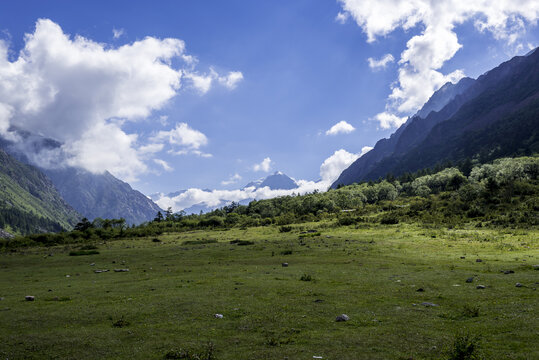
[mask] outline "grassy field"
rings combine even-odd
[[[312,359],[317,356],[327,359],[449,359],[456,337],[469,334],[485,359],[539,359],[539,298],[537,290],[539,273],[533,266],[539,264],[539,232],[535,230],[510,230],[425,228],[407,224],[335,227],[328,223],[297,224],[291,232],[280,233],[277,226],[167,234],[154,238],[94,243],[99,254],[70,256],[84,253],[76,246],[19,249],[0,254],[0,353],[1,359],[132,359],[197,358],[197,354],[213,349],[214,359]],[[347,313],[350,321],[336,322],[335,317]],[[25,301],[25,295],[35,296],[35,301]],[[126,272],[115,272],[114,269],[130,269]],[[311,229],[319,232],[300,234]]]

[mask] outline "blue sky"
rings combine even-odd
[[[197,58],[189,64],[179,56],[172,56],[163,63],[172,70],[187,69],[171,95],[164,95],[132,117],[129,109],[101,111],[96,99],[90,116],[113,114],[112,119],[97,119],[104,133],[118,131],[118,137],[100,138],[103,145],[110,141],[108,153],[114,153],[114,141],[133,135],[126,145],[126,159],[119,155],[116,161],[89,161],[90,150],[96,148],[78,140],[90,128],[75,124],[65,127],[75,135],[63,137],[57,130],[62,122],[77,122],[78,107],[90,107],[79,98],[74,106],[68,103],[73,96],[62,100],[63,107],[42,106],[29,115],[18,109],[19,100],[6,101],[10,111],[9,123],[25,127],[37,126],[43,135],[60,137],[73,145],[65,148],[72,157],[70,164],[77,164],[94,171],[101,171],[100,164],[146,194],[190,188],[234,189],[278,169],[295,178],[315,181],[321,179],[321,164],[341,149],[357,157],[365,147],[374,146],[377,140],[389,136],[406,116],[414,113],[422,97],[404,85],[406,78],[399,78],[399,70],[413,66],[421,72],[433,71],[438,80],[428,80],[428,86],[441,86],[440,79],[459,78],[464,75],[474,77],[517,54],[524,54],[539,43],[539,33],[535,20],[539,10],[534,1],[519,1],[520,10],[500,1],[498,14],[493,14],[489,2],[479,1],[473,15],[468,15],[470,9],[455,10],[454,19],[449,15],[433,20],[442,10],[428,2],[414,9],[400,9],[393,4],[407,4],[399,1],[312,0],[240,1],[179,1],[21,1],[0,3],[0,29],[10,62],[16,62],[27,43],[26,34],[35,34],[37,19],[50,19],[41,32],[53,31],[55,23],[71,41],[78,35],[101,46],[104,52],[151,37],[180,39],[186,44],[182,54]],[[416,48],[405,62],[398,63],[413,37],[425,40],[428,36],[440,36],[431,64],[420,63],[420,47]],[[100,91],[110,82],[95,85],[91,77],[75,78],[79,87],[69,83],[71,93],[84,95],[84,81],[88,81],[88,91]],[[410,12],[409,17],[387,13],[387,9],[367,13],[363,10],[365,3],[387,4],[392,11]],[[180,122],[197,140],[174,141],[172,131]],[[343,120],[355,130],[327,136],[328,129]],[[388,54],[394,58],[383,67],[371,68],[368,59],[379,60]],[[190,75],[211,79],[211,88],[203,90]],[[141,147],[162,142],[162,149],[142,155]],[[404,89],[400,99],[387,100],[394,88]],[[382,113],[396,116],[388,123],[382,123],[376,116]],[[409,19],[431,11],[429,15],[410,25],[405,24]],[[140,92],[132,95],[143,103],[147,95],[140,89],[132,89]],[[119,167],[137,161],[130,172]],[[253,167],[270,157],[270,166]],[[507,20],[498,24],[494,19],[500,14]],[[44,39],[35,49],[48,49]],[[228,77],[232,72],[242,75],[238,80]],[[58,123],[48,119],[54,116],[64,119]],[[402,97],[417,98],[411,105]],[[61,108],[70,109],[69,113],[59,113]],[[87,71],[88,65],[74,75]],[[138,71],[135,63],[130,71]],[[446,27],[436,25],[446,21]],[[456,47],[452,33],[460,46]],[[130,96],[128,87],[124,96]],[[170,82],[162,86],[169,89]],[[442,66],[433,65],[437,60]]]

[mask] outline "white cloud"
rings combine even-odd
[[[347,21],[349,17],[349,13],[347,12],[340,12],[336,15],[335,19],[338,23],[343,24]]]
[[[336,124],[326,131],[326,135],[349,134],[348,133],[352,133],[355,129],[353,126],[345,121],[341,121]]]
[[[207,93],[211,88],[215,80],[216,81],[223,86],[231,90],[236,88],[239,82],[243,80],[243,76],[242,72],[237,71],[233,71],[224,76],[219,75],[212,67],[208,74],[199,74],[195,72],[191,72],[187,71],[184,76],[192,81],[192,86],[196,89],[202,94]]]
[[[211,89],[212,83],[214,79],[211,75],[201,75],[194,73],[186,72],[185,76],[186,78],[191,80],[192,82],[193,87],[198,90],[201,94],[205,94],[206,93]]]
[[[63,148],[70,157],[66,160],[67,165],[81,167],[95,173],[99,173],[104,169],[114,169],[114,175],[131,182],[136,179],[136,175],[147,171],[147,167],[134,145],[136,144],[137,138],[137,134],[127,134],[120,129],[116,124],[111,124],[97,123],[77,140],[67,143]]]
[[[199,131],[190,127],[187,123],[177,123],[175,127],[168,131],[160,131],[149,140],[155,143],[165,142],[172,146],[173,149],[169,150],[168,152],[175,155],[194,155],[205,158],[208,158],[214,156],[212,154],[206,153],[200,150],[201,147],[207,145],[208,141],[206,135]]]
[[[173,168],[165,161],[161,159],[153,159],[154,162],[162,167],[165,171],[169,172],[173,170]]]
[[[388,129],[394,127],[398,128],[399,127],[407,121],[407,117],[400,117],[395,115],[388,112],[384,112],[377,114],[374,118],[374,120],[378,121],[382,129]]]
[[[163,194],[155,202],[162,208],[166,208],[170,207],[176,212],[190,207],[194,205],[202,204],[209,207],[221,207],[233,201],[238,202],[251,199],[267,199],[282,196],[289,196],[295,194],[302,194],[311,193],[314,191],[326,191],[338,177],[342,171],[352,164],[356,159],[372,149],[372,147],[364,146],[360,154],[352,154],[342,149],[337,151],[331,156],[324,161],[320,168],[320,172],[321,180],[316,182],[305,180],[295,180],[298,185],[297,189],[283,190],[272,190],[268,187],[260,188],[251,187],[243,189],[231,190],[205,190],[194,188],[189,189],[175,197],[169,197]],[[228,180],[221,183],[228,186],[234,180],[240,180],[241,178],[237,173]]]
[[[81,36],[70,36],[64,33],[58,24],[46,19],[41,19],[36,22],[35,32],[25,35],[25,44],[15,60],[11,62],[7,45],[0,40],[0,132],[11,126],[34,132],[59,141],[63,144],[62,151],[67,163],[95,172],[109,171],[125,180],[133,180],[139,174],[147,171],[148,154],[157,149],[154,144],[144,145],[138,135],[126,133],[121,127],[128,121],[136,121],[149,117],[153,111],[160,109],[177,94],[185,79],[189,81],[188,72],[195,72],[196,59],[185,53],[185,45],[182,40],[173,38],[159,39],[150,37],[117,47],[95,42]],[[187,148],[196,150],[206,142],[204,134],[198,135],[194,130],[194,139],[184,138]],[[201,152],[199,156],[210,156]]]
[[[462,46],[454,29],[458,25],[468,21],[474,21],[474,25],[479,31],[492,33],[495,38],[503,40],[518,49],[518,40],[525,31],[528,24],[535,24],[539,16],[539,2],[535,0],[502,0],[498,1],[482,0],[469,1],[453,0],[442,1],[420,0],[409,1],[401,0],[338,0],[342,3],[343,11],[354,19],[366,34],[368,42],[373,42],[380,37],[385,36],[399,28],[406,30],[420,26],[420,34],[414,36],[409,39],[398,63],[400,67],[397,81],[388,100],[385,112],[401,119],[406,115],[410,115],[421,107],[435,91],[448,81],[456,82],[465,75],[460,69],[448,74],[443,74],[440,70],[446,61],[452,58]],[[388,117],[384,115],[380,118],[382,127],[399,125],[401,121],[387,121]]]
[[[116,39],[120,38],[123,34],[124,36],[125,30],[122,28],[118,29],[114,28],[113,29],[113,38]]]
[[[176,145],[193,149],[198,149],[208,143],[207,137],[201,132],[192,128],[188,124],[181,122],[183,123],[177,123],[175,128],[168,131],[159,131],[151,140],[156,142],[161,141],[166,141],[172,145]]]
[[[368,146],[364,146],[364,148],[363,146],[359,155],[360,158],[362,156],[373,149],[373,147]]]
[[[238,174],[236,173],[228,179],[223,181],[221,181],[221,185],[225,186],[230,185],[236,183],[242,179],[242,177]]]
[[[138,151],[142,154],[151,154],[159,152],[163,150],[164,146],[164,144],[160,143],[152,143],[139,147]]]
[[[229,72],[226,76],[220,77],[218,79],[221,84],[230,89],[232,89],[236,88],[238,83],[243,80],[243,75],[241,72],[237,71],[232,71],[234,72]]]
[[[377,60],[371,57],[367,59],[369,66],[372,70],[376,70],[383,69],[390,63],[394,62],[395,60],[392,54],[386,54],[381,58]]]
[[[320,168],[320,174],[322,181],[328,184],[328,186],[337,179],[340,174],[356,160],[358,159],[360,155],[351,153],[343,149],[341,149],[334,152],[334,154],[327,158],[322,164]]]
[[[269,172],[271,168],[271,164],[272,160],[268,157],[266,157],[261,163],[257,164],[254,165],[253,168],[254,171],[258,171]]]

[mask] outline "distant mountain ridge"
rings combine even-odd
[[[238,190],[258,190],[266,187],[272,190],[292,190],[298,188],[298,184],[291,178],[285,174],[277,170],[275,173],[260,179],[250,182],[240,189]],[[232,201],[229,199],[224,198],[220,200],[219,205],[213,206],[209,206],[203,202],[196,204],[182,210],[188,214],[195,214],[208,212],[225,205]],[[150,197],[152,200],[157,202],[164,197],[169,198],[174,198],[188,191],[186,190],[180,190],[166,194],[160,193],[151,194]],[[255,199],[253,198],[246,198],[239,201],[240,204],[245,205]],[[204,189],[205,192],[212,192],[212,190]]]
[[[277,190],[281,189],[288,190],[297,188],[298,184],[294,180],[283,173],[277,170],[275,173],[264,178],[251,182],[244,186],[244,188],[255,187],[255,189],[266,187],[268,187],[272,190]]]
[[[397,175],[433,166],[443,161],[461,161],[466,158],[477,157],[482,161],[488,161],[497,157],[528,154],[539,151],[538,139],[539,119],[537,112],[539,108],[539,52],[535,51],[526,56],[518,56],[481,75],[476,81],[466,78],[454,85],[445,85],[433,95],[417,115],[411,118],[388,139],[381,139],[372,150],[357,160],[341,174],[331,187],[357,182],[377,179],[389,173]],[[441,109],[436,111],[447,99],[451,99]]]
[[[132,189],[130,185],[116,178],[107,171],[102,174],[94,174],[78,168],[66,168],[62,169],[45,169],[44,171],[54,183],[65,200],[91,221],[96,218],[124,218],[127,224],[138,224],[154,219],[158,211],[163,211],[160,207],[139,191]]]
[[[160,209],[158,205],[139,191],[132,189],[130,185],[118,179],[107,171],[102,174],[94,174],[80,168],[61,166],[61,154],[59,150],[58,155],[53,157],[57,163],[44,163],[39,155],[43,151],[51,151],[56,155],[55,151],[60,149],[61,143],[26,131],[16,130],[18,134],[24,139],[23,143],[15,143],[4,139],[0,139],[0,148],[3,148],[20,161],[37,166],[51,180],[55,187],[66,202],[83,216],[91,220],[98,218],[124,218],[127,224],[139,224],[143,222],[153,220]]]

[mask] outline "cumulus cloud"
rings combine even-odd
[[[355,129],[352,125],[345,121],[341,121],[336,124],[326,131],[326,135],[349,134],[348,133],[352,133]]]
[[[148,171],[148,154],[158,148],[141,143],[143,139],[135,134],[128,134],[122,128],[125,122],[148,118],[153,111],[160,109],[175,96],[185,80],[190,82],[185,73],[195,71],[193,58],[185,53],[185,44],[182,40],[173,38],[159,39],[150,37],[117,47],[95,42],[81,36],[71,36],[64,33],[59,25],[47,19],[41,19],[36,22],[35,32],[25,35],[25,45],[13,62],[6,44],[0,40],[0,131],[6,138],[9,128],[28,130],[59,141],[67,164],[82,167],[93,172],[109,171],[125,180],[134,180],[138,174]],[[187,148],[203,153],[197,149],[206,141],[203,134],[192,140],[185,139]]]
[[[379,122],[381,128],[386,129],[390,129],[388,128],[394,127],[398,128],[399,127],[407,121],[407,117],[400,117],[391,113],[387,112],[383,112],[378,114],[374,117],[375,120]]]
[[[386,54],[381,58],[377,60],[371,57],[367,59],[369,66],[372,70],[376,70],[383,69],[390,63],[394,62],[395,60],[392,54]]]
[[[150,140],[157,143],[163,141],[167,142],[171,145],[181,147],[184,151],[197,150],[208,143],[207,137],[201,132],[192,128],[186,123],[176,123],[176,127],[168,131],[160,131],[154,136]]]
[[[443,74],[440,70],[446,61],[452,58],[462,46],[455,31],[456,26],[467,21],[473,21],[476,28],[482,32],[490,32],[496,38],[519,47],[518,40],[529,24],[535,25],[539,15],[539,3],[535,0],[494,1],[484,0],[470,1],[452,0],[442,1],[420,0],[409,1],[401,0],[340,0],[344,13],[353,18],[367,36],[367,41],[371,42],[390,33],[399,28],[406,30],[419,27],[421,32],[409,39],[399,61],[398,79],[392,90],[384,113],[396,116],[390,122],[387,115],[380,114],[376,118],[383,126],[397,126],[403,122],[394,119],[410,115],[423,105],[433,93],[448,81],[455,82],[465,75],[460,69],[448,74]]]
[[[169,196],[162,194],[154,201],[162,208],[166,208],[170,207],[176,212],[190,207],[194,205],[204,205],[210,208],[215,208],[224,206],[232,202],[238,202],[248,200],[259,200],[291,195],[311,193],[315,191],[326,191],[342,172],[358,158],[373,148],[365,145],[359,154],[350,153],[342,149],[337,151],[323,162],[320,168],[320,172],[321,180],[317,181],[300,180],[296,180],[298,187],[294,189],[284,190],[272,190],[268,187],[259,188],[251,187],[242,189],[230,190],[205,190],[194,188],[189,189],[176,196]],[[228,180],[222,182],[221,185],[228,185],[241,179],[240,175],[236,174]]]
[[[227,75],[221,76],[212,68],[209,73],[205,74],[200,74],[196,72],[186,72],[185,75],[186,78],[191,80],[193,87],[198,90],[201,94],[205,94],[211,89],[214,82],[216,82],[227,88],[231,90],[236,88],[239,82],[243,81],[243,76],[242,72],[236,71],[229,72]]]
[[[236,88],[239,82],[243,80],[243,75],[241,72],[237,71],[232,71],[234,72],[229,72],[226,76],[218,77],[219,82],[226,87],[230,89],[232,89]]]
[[[272,160],[268,157],[266,157],[261,163],[253,165],[253,170],[256,171],[269,172],[271,168],[271,164]]]
[[[222,185],[225,186],[229,185],[234,184],[241,180],[243,178],[238,174],[236,173],[233,175],[228,179],[221,182]]]
[[[334,154],[327,158],[322,164],[320,168],[320,174],[322,181],[329,184],[338,178],[341,173],[356,160],[361,156],[358,154],[351,153],[343,149],[341,149],[334,152]]]

